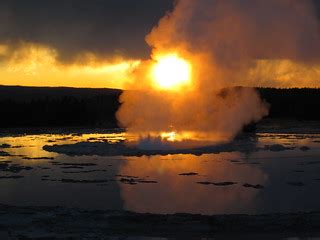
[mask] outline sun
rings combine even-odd
[[[184,86],[190,85],[191,81],[191,64],[186,60],[182,58],[175,54],[169,54],[171,55],[166,55],[158,58],[153,68],[152,73],[154,82],[156,87],[167,90],[174,89]]]

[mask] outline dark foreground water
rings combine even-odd
[[[125,139],[125,133],[95,134],[18,135],[12,136],[4,136],[0,138],[0,145],[4,144],[0,150],[0,195],[1,203],[18,206],[58,206],[110,210],[126,210],[143,213],[175,213],[179,212],[188,213],[215,214],[254,214],[284,212],[297,212],[320,211],[320,134],[285,134],[280,133],[259,133],[249,139],[248,144],[253,143],[262,149],[251,152],[222,152],[218,154],[204,154],[200,156],[179,154],[174,155],[129,157],[121,156],[112,157],[91,156],[68,156],[63,154],[51,153],[42,149],[44,145],[63,144],[68,144],[80,142],[115,142]],[[283,148],[265,148],[279,143]]]

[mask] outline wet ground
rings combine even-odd
[[[115,239],[127,240],[173,239],[197,240],[204,239],[271,239],[318,239],[320,224],[320,213],[298,214],[284,214],[262,215],[248,216],[250,215],[218,215],[212,216],[181,214],[168,215],[140,214],[127,212],[109,211],[89,211],[78,209],[69,209],[58,207],[16,207],[0,205],[0,235],[1,239]]]
[[[198,150],[195,154],[169,154],[142,156],[140,151],[136,156],[96,156],[96,145],[105,144],[113,147],[126,138],[126,133],[119,133],[87,134],[50,134],[3,136],[0,139],[0,195],[1,203],[17,206],[56,206],[111,210],[126,210],[141,213],[171,213],[232,214],[260,214],[267,213],[320,211],[320,134],[288,133],[259,133],[241,138],[241,143],[232,148],[219,148],[219,152],[199,154]],[[75,156],[45,151],[43,146],[62,145],[74,146],[80,142],[91,143],[84,156]]]
[[[93,210],[114,211],[122,216],[123,210],[138,213],[148,213],[152,214],[155,225],[159,223],[154,214],[168,214],[181,213],[211,215],[248,214],[252,215],[267,214],[304,213],[303,217],[293,224],[299,225],[307,219],[311,212],[320,212],[320,132],[316,125],[297,124],[287,129],[275,124],[271,127],[261,126],[255,134],[243,135],[231,144],[215,147],[184,151],[168,152],[158,151],[146,152],[123,148],[123,140],[129,137],[121,131],[86,133],[78,131],[50,134],[45,133],[37,134],[2,134],[0,138],[0,203],[18,207],[19,211],[26,211],[23,206],[59,206],[63,209],[74,208],[90,211],[90,218],[98,217]],[[132,236],[118,233],[105,239],[146,239],[213,239],[211,235],[196,234],[194,238],[158,234],[161,238],[146,238],[142,231]],[[300,234],[282,235],[275,239],[320,239],[313,236]],[[47,207],[35,215],[51,216]],[[260,236],[259,238],[272,239],[267,236]],[[10,234],[5,231],[2,236]],[[109,151],[100,151],[107,148]],[[255,234],[252,239],[257,239]],[[44,235],[48,236],[46,230]]]

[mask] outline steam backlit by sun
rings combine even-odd
[[[152,78],[154,82],[155,87],[165,90],[169,90],[178,89],[182,87],[190,86],[192,81],[191,76],[192,68],[190,63],[176,54],[168,54],[170,55],[165,55],[157,58],[154,65],[152,69]]]
[[[133,73],[132,85],[138,94],[131,91],[124,92],[121,97],[121,107],[117,113],[118,122],[131,133],[139,134],[143,146],[158,148],[179,145],[183,147],[191,146],[195,142],[203,144],[215,144],[232,141],[242,130],[244,126],[259,121],[268,114],[269,106],[252,87],[263,86],[263,80],[287,84],[296,84],[295,79],[306,79],[306,71],[309,79],[318,79],[318,70],[320,51],[319,45],[320,40],[318,19],[314,12],[313,0],[258,0],[254,1],[224,0],[177,0],[173,10],[165,15],[146,37],[146,41],[152,50],[151,59],[142,62]],[[309,69],[313,70],[311,75]]]

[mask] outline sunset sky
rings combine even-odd
[[[130,80],[130,74],[140,62],[150,58],[151,49],[145,41],[145,37],[165,14],[173,8],[173,0],[83,0],[58,0],[54,1],[32,0],[1,0],[0,5],[0,85],[49,86],[100,87],[124,88]],[[320,86],[320,67],[318,63],[311,66],[306,66],[288,61],[283,58],[274,62],[258,61],[257,68],[252,70],[252,78],[265,74],[266,69],[273,72],[273,78],[281,80],[284,87],[289,86],[287,82],[293,79],[299,87],[305,84],[298,81],[302,78],[309,79],[307,86]],[[314,0],[316,11],[320,12],[320,0]]]
[[[127,79],[127,74],[139,63],[140,59],[148,58],[150,54],[150,49],[144,40],[146,35],[165,13],[172,8],[172,0],[110,0],[106,1],[100,0],[57,0],[53,1],[31,0],[2,0],[0,4],[0,85],[55,86],[96,87],[107,87],[122,88],[124,83]]]

